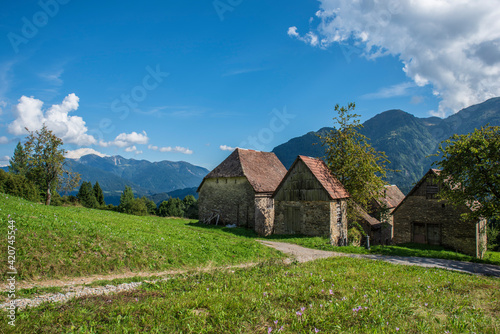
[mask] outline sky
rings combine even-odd
[[[185,161],[211,169],[218,164],[236,147],[268,151],[294,137],[328,126],[333,126],[334,106],[356,102],[356,112],[364,121],[386,110],[401,109],[418,117],[449,116],[463,108],[500,95],[500,0],[320,0],[282,1],[245,0],[121,1],[41,0],[37,1],[2,1],[0,15],[0,165],[7,165],[17,143],[25,139],[28,131],[38,130],[44,124],[63,140],[68,157],[77,158],[84,154],[117,155],[135,159]]]

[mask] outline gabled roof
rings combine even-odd
[[[298,161],[302,161],[308,168],[314,176],[322,186],[328,194],[331,200],[341,199],[351,197],[347,191],[343,186],[332,174],[323,160],[318,159],[305,156],[299,155],[294,162],[276,190],[273,196],[277,195],[276,194],[298,162]]]
[[[355,210],[356,210],[360,218],[364,219],[369,225],[375,228],[376,227],[380,227],[382,223],[377,219],[370,215],[363,209],[358,205],[356,204]]]
[[[274,153],[270,152],[265,152],[236,148],[225,160],[214,169],[204,178],[197,191],[200,191],[202,185],[205,179],[216,178],[239,177],[246,177],[256,193],[265,193],[274,192],[286,173],[286,169]]]
[[[396,185],[385,185],[384,188],[384,194],[383,194],[378,198],[374,200],[381,206],[384,206],[390,209],[396,207],[402,202],[405,197],[405,196],[401,191]]]
[[[439,176],[441,171],[437,169],[430,169],[416,184],[412,189],[404,198],[399,204],[393,211],[393,214],[405,201],[405,200],[415,192],[430,174],[431,175]]]

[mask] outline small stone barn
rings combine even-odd
[[[300,234],[312,236],[329,236],[334,245],[347,245],[347,221],[346,212],[349,195],[343,186],[330,172],[327,166],[322,160],[299,155],[276,190],[273,196],[275,208],[274,233],[279,234]]]
[[[370,209],[369,213],[360,208],[358,211],[360,217],[358,221],[366,234],[366,235],[370,236],[370,243],[373,245],[387,245],[392,243],[393,235],[393,218],[392,213],[395,208],[401,203],[405,196],[396,185],[385,185],[383,192],[378,198],[374,198],[370,204]]]
[[[197,190],[199,194],[199,220],[206,223],[230,224],[255,229],[260,235],[268,235],[272,233],[272,228],[274,213],[273,201],[271,197],[286,173],[286,169],[274,153],[249,150],[237,148],[219,165],[205,177]]]
[[[406,243],[410,242],[444,246],[466,254],[482,258],[486,249],[486,220],[472,221],[464,221],[460,215],[469,211],[469,207],[456,208],[445,201],[437,198],[440,187],[445,186],[437,181],[440,170],[430,169],[416,185],[393,212],[394,226],[394,243]]]

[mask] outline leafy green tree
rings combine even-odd
[[[134,199],[127,203],[125,210],[126,213],[140,216],[144,216],[148,215],[148,210],[145,201],[139,198],[134,198]]]
[[[463,135],[454,135],[440,144],[437,155],[441,160],[434,162],[441,170],[439,178],[446,186],[440,188],[439,196],[458,207],[466,205],[475,209],[464,215],[464,218],[475,220],[482,217],[500,219],[500,127],[485,126],[469,134]]]
[[[147,209],[147,213],[149,214],[153,214],[153,216],[156,212],[157,207],[156,206],[155,202],[148,198],[144,196],[140,199],[145,203]]]
[[[64,168],[65,160],[64,156],[65,150],[61,148],[63,141],[44,125],[41,129],[33,132],[28,130],[29,134],[24,145],[24,150],[28,158],[26,175],[28,179],[35,183],[43,193],[45,197],[45,204],[50,205],[53,191],[57,190],[61,183],[62,176],[67,175],[66,184],[70,187],[76,184],[74,179],[79,175],[75,173],[70,173]]]
[[[184,215],[184,205],[183,201],[178,198],[171,198],[167,201],[163,201],[158,208],[158,216],[165,217],[183,217]]]
[[[370,144],[368,138],[358,131],[363,127],[359,120],[359,115],[353,113],[355,108],[355,103],[349,103],[347,108],[336,105],[335,110],[339,115],[333,118],[337,126],[327,134],[319,136],[326,153],[325,159],[328,166],[333,175],[342,183],[351,196],[348,207],[348,212],[349,220],[352,221],[357,218],[356,204],[366,211],[369,211],[369,205],[373,198],[377,197],[383,192],[384,178],[388,169],[387,165],[389,162],[384,152],[376,151]]]
[[[39,190],[37,186],[23,175],[19,174],[8,173],[0,169],[0,192],[23,198],[32,201],[37,202],[39,199]]]
[[[83,182],[81,186],[77,195],[78,198],[81,204],[85,207],[90,208],[94,208],[98,207],[98,203],[95,196],[94,190],[93,190],[91,182]]]
[[[20,142],[16,146],[13,157],[10,159],[9,172],[16,174],[25,176],[27,174],[28,168],[28,155],[23,146]]]
[[[184,206],[184,217],[192,219],[198,219],[198,202],[193,195],[188,195],[184,198],[183,202]]]
[[[134,195],[131,187],[127,186],[125,186],[125,188],[120,198],[120,203],[118,209],[121,212],[126,212],[127,208],[129,207],[129,203],[133,200],[134,200]]]
[[[104,196],[103,192],[97,180],[93,188],[93,190],[95,197],[99,206],[101,206],[101,207],[106,205],[105,203]]]

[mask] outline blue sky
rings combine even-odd
[[[335,103],[355,102],[362,122],[387,109],[402,109],[419,117],[445,116],[469,105],[500,94],[500,35],[498,1],[484,1],[481,5],[463,0],[457,5],[445,0],[424,1],[416,5],[411,1],[373,0],[271,1],[256,0],[114,1],[43,0],[24,2],[2,2],[0,16],[0,162],[6,164],[18,141],[24,139],[24,126],[33,130],[45,123],[64,139],[66,148],[74,157],[93,150],[108,155],[117,154],[134,159],[186,161],[212,169],[228,155],[231,148],[239,147],[269,150],[293,137],[331,125]]]

